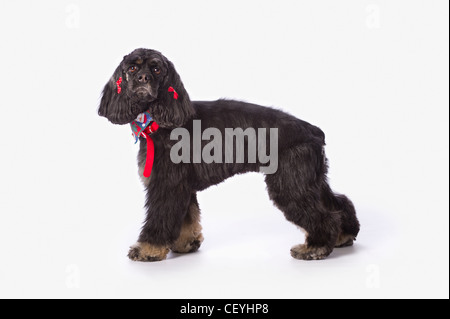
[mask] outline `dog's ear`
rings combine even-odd
[[[153,117],[158,124],[162,127],[169,128],[173,128],[183,126],[188,120],[192,118],[195,113],[195,111],[192,105],[188,94],[185,89],[180,77],[176,71],[172,62],[165,60],[168,72],[160,85],[158,92],[158,99],[154,105],[152,105],[151,109]]]
[[[107,118],[111,122],[115,124],[126,124],[131,122],[135,118],[134,114],[136,114],[136,107],[131,101],[127,93],[127,80],[125,74],[123,73],[121,65],[118,66],[113,75],[105,86],[103,90],[101,101],[98,110],[99,115]]]

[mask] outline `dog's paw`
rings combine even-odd
[[[296,259],[305,260],[320,260],[325,258],[332,252],[326,247],[308,247],[307,245],[301,244],[302,245],[297,245],[291,248],[291,256]]]
[[[202,234],[200,233],[194,237],[186,238],[181,237],[173,244],[171,248],[173,252],[178,253],[192,253],[198,251],[204,239]]]
[[[335,247],[338,248],[346,247],[351,246],[353,245],[355,238],[355,236],[347,234],[340,234],[336,243]]]
[[[169,248],[162,246],[155,246],[145,243],[138,242],[130,248],[128,255],[129,259],[136,261],[149,262],[160,261],[164,260],[169,252]]]

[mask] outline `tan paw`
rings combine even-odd
[[[204,239],[202,234],[201,233],[194,236],[188,237],[181,237],[173,244],[171,248],[173,252],[178,253],[190,253],[198,251]]]
[[[308,247],[307,245],[301,244],[302,245],[297,245],[291,248],[291,256],[296,259],[305,260],[320,260],[325,258],[332,252],[326,247]]]
[[[204,239],[202,232],[202,227],[200,223],[199,212],[197,205],[190,205],[190,218],[183,223],[181,231],[179,236],[177,240],[172,244],[171,248],[173,252],[180,253],[189,253],[196,252],[200,247]]]
[[[344,234],[340,234],[336,243],[335,247],[338,248],[346,247],[348,246],[352,246],[354,242],[355,238],[353,235]]]
[[[169,248],[164,246],[154,246],[147,243],[142,243],[138,242],[130,248],[128,255],[129,258],[134,261],[140,261],[147,262],[160,261],[164,260],[169,252]]]

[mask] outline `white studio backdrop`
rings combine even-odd
[[[448,298],[449,188],[449,93],[448,1],[442,1],[167,1],[0,1],[0,79],[2,124],[0,130],[0,298],[26,297],[251,298],[388,298],[429,297]],[[323,129],[327,136],[327,152],[330,162],[330,183],[335,190],[346,194],[354,201],[362,227],[355,247],[337,250],[325,261],[304,262],[290,258],[289,247],[302,242],[304,237],[269,201],[261,174],[237,176],[198,195],[203,217],[205,241],[199,253],[186,256],[171,255],[162,263],[133,263],[126,258],[127,251],[137,238],[144,215],[144,193],[137,176],[136,151],[129,127],[112,125],[96,114],[102,88],[124,55],[138,47],[158,49],[173,62],[193,100],[233,98],[280,108]]]

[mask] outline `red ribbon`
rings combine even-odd
[[[120,78],[116,81],[117,89],[117,93],[120,94],[122,89],[121,88],[120,86],[122,82],[122,77],[118,77]]]
[[[152,124],[147,127],[141,134],[146,138],[147,142],[147,152],[146,161],[143,174],[144,177],[149,178],[151,175],[154,159],[154,143],[150,135],[158,130],[159,126],[156,122],[152,122]]]
[[[168,92],[172,92],[174,93],[173,97],[174,99],[178,99],[178,94],[173,87],[169,87],[168,90]]]

